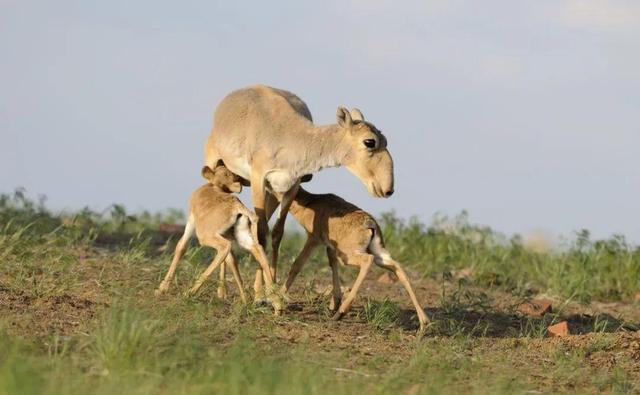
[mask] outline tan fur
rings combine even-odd
[[[205,165],[213,167],[221,160],[234,173],[251,182],[253,206],[259,218],[259,240],[263,246],[268,232],[267,221],[279,203],[282,208],[272,236],[272,270],[274,277],[278,250],[288,209],[302,177],[328,167],[345,166],[363,182],[371,195],[378,197],[390,196],[393,192],[393,163],[386,146],[386,138],[370,123],[366,122],[360,111],[355,109],[350,113],[342,107],[338,108],[337,125],[315,126],[308,108],[302,100],[292,93],[279,89],[258,85],[234,91],[222,100],[216,110],[212,130],[205,147]],[[375,141],[375,147],[367,148],[362,142],[368,139]]]
[[[192,195],[190,200],[188,221],[183,235],[178,243],[169,271],[156,292],[156,296],[167,291],[174,276],[179,261],[186,250],[187,244],[194,231],[201,245],[208,246],[216,249],[217,253],[212,263],[199,278],[187,294],[192,295],[196,293],[204,282],[222,262],[226,262],[232,271],[236,282],[240,289],[241,298],[246,302],[243,285],[238,271],[236,262],[231,251],[231,245],[234,240],[242,247],[251,252],[265,272],[264,279],[267,285],[269,295],[278,314],[282,308],[281,301],[272,293],[273,283],[267,258],[257,239],[257,216],[245,207],[233,192],[241,192],[240,178],[223,166],[219,166],[212,170],[208,167],[204,167],[202,173],[210,182],[198,188]],[[224,287],[224,264],[222,264],[221,273],[221,286],[218,290],[218,296],[227,296]]]
[[[416,310],[422,331],[428,322],[428,318],[419,303],[404,271],[385,248],[380,229],[374,218],[369,214],[352,204],[333,194],[312,194],[301,188],[290,208],[290,212],[307,232],[307,240],[303,249],[293,264],[282,290],[285,294],[315,247],[319,245],[325,245],[333,275],[333,287],[331,309],[338,307],[333,319],[339,319],[347,312],[372,264],[375,264],[396,274],[407,292]],[[340,303],[342,296],[338,273],[338,259],[346,265],[360,266],[360,272],[347,297]]]

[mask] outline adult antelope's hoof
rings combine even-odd
[[[227,299],[228,296],[227,291],[225,287],[220,287],[219,289],[218,287],[217,294],[218,298],[223,299]]]
[[[334,321],[338,321],[342,319],[344,315],[344,313],[337,311],[332,317],[332,318]]]

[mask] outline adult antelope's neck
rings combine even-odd
[[[305,141],[308,167],[304,170],[308,173],[316,172],[327,167],[336,167],[343,164],[347,151],[344,141],[345,133],[344,129],[335,124],[330,125],[315,126],[305,131],[306,143]]]

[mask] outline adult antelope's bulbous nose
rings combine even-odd
[[[393,196],[394,190],[392,189],[389,190],[385,192],[385,197],[390,197],[392,194]]]

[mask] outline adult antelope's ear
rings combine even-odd
[[[208,166],[204,166],[201,171],[201,173],[202,177],[208,180],[210,180],[212,179],[214,175],[214,171],[209,167]]]
[[[219,159],[216,163],[214,167],[214,169],[221,166],[225,166],[224,161],[221,159]]]
[[[336,117],[337,115],[337,123],[342,127],[349,128],[352,126],[353,122],[352,118],[348,110],[341,106],[339,108],[338,106]]]
[[[351,117],[354,121],[359,121],[363,122],[365,121],[364,117],[362,113],[359,109],[355,108],[353,108],[350,113]]]

